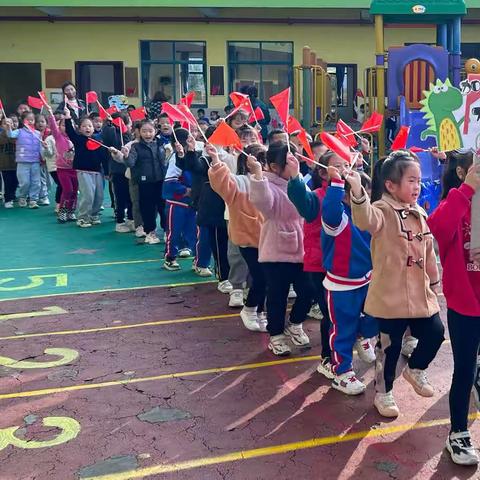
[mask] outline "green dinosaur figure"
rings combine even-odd
[[[424,92],[425,98],[420,102],[424,107],[420,110],[425,113],[424,117],[427,121],[428,128],[421,133],[421,141],[432,136],[436,137],[439,150],[444,151],[450,151],[464,147],[459,126],[463,123],[464,118],[457,121],[453,113],[463,105],[463,98],[459,89],[453,87],[448,77],[445,82],[437,79],[436,84],[430,84],[430,90]]]

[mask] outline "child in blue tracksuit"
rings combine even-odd
[[[321,236],[324,267],[327,271],[324,283],[327,293],[327,301],[332,324],[330,335],[330,345],[332,352],[332,363],[335,376],[332,382],[332,387],[349,395],[356,395],[364,392],[366,387],[356,376],[352,368],[352,353],[354,345],[363,360],[370,362],[375,361],[374,351],[368,339],[378,334],[378,328],[376,319],[363,314],[363,310],[371,275],[372,265],[370,247],[370,233],[359,230],[352,222],[349,195],[345,190],[345,183],[336,167],[329,167],[329,176],[331,181],[323,201],[322,210],[322,229]],[[370,180],[365,174],[361,179],[366,189],[369,189]],[[365,340],[358,340],[361,336]]]

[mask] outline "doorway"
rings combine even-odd
[[[328,64],[327,70],[329,74],[335,75],[337,87],[337,104],[338,118],[348,122],[353,120],[355,112],[354,107],[355,98],[357,90],[357,64]]]
[[[124,75],[123,62],[75,62],[76,82],[76,86],[79,98],[84,98],[87,91],[96,91],[99,101],[104,105],[108,105],[108,97],[115,95],[124,95]]]

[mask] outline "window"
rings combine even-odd
[[[258,89],[260,98],[265,101],[270,97],[292,85],[293,73],[293,43],[289,42],[233,41],[228,43],[228,56],[230,91],[238,91],[244,86],[254,84]]]
[[[174,41],[140,41],[142,77],[142,90],[144,103],[151,101],[157,92],[162,92],[170,103],[178,103],[183,95],[193,90],[196,94],[194,103],[195,107],[207,106],[207,100],[206,87],[207,83],[206,74],[206,42]]]

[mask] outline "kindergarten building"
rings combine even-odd
[[[309,45],[335,80],[338,110],[346,120],[353,116],[356,94],[365,91],[365,71],[375,65],[375,29],[370,0],[275,0],[234,2],[229,0],[54,0],[1,0],[0,19],[0,95],[10,112],[18,101],[42,89],[53,104],[61,100],[60,87],[67,79],[75,82],[81,99],[89,89],[98,92],[102,102],[107,105],[109,95],[126,94],[129,104],[149,103],[157,92],[161,92],[174,102],[178,102],[182,94],[190,90],[197,92],[194,107],[221,111],[228,102],[228,94],[244,85],[253,83],[258,86],[260,98],[265,99],[294,83],[295,67],[303,63],[303,47]],[[437,32],[433,24],[390,24],[385,20],[385,46],[402,46],[414,43],[435,44]],[[480,56],[480,0],[466,0],[468,11],[462,22],[461,39],[462,60]],[[401,0],[420,16],[431,8],[460,2],[434,0],[413,2]],[[390,1],[376,0],[380,4]]]

